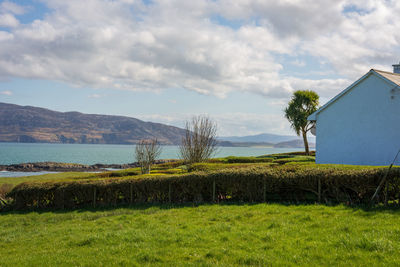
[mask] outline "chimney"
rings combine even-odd
[[[395,73],[400,74],[400,63],[398,64],[391,65],[393,66],[393,73]]]

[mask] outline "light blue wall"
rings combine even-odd
[[[316,162],[320,164],[328,163],[335,164],[370,165],[389,165],[400,148],[400,95],[399,88],[393,91],[394,85],[388,82],[374,74],[372,74],[365,79],[319,113],[317,116]]]

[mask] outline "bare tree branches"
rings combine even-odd
[[[217,131],[217,125],[209,118],[205,116],[194,116],[191,120],[186,122],[185,131],[186,129],[185,137],[183,137],[182,142],[180,146],[180,157],[188,164],[190,164],[198,162],[202,162],[209,158],[216,152],[217,146],[217,141],[216,137]]]
[[[149,174],[152,166],[161,153],[162,150],[160,145],[157,141],[157,139],[152,139],[150,140],[140,140],[138,144],[136,144],[135,151],[135,156],[136,160],[139,164],[140,165],[142,174]]]

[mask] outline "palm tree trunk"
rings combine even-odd
[[[305,153],[306,155],[310,155],[309,151],[309,147],[307,137],[307,133],[306,131],[302,131],[303,140],[305,149]]]

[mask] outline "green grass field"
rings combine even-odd
[[[9,184],[16,185],[23,182],[30,182],[41,181],[46,182],[44,181],[68,180],[79,179],[90,178],[95,177],[95,174],[91,173],[77,172],[64,172],[62,173],[54,173],[35,176],[13,177],[0,177],[0,185],[3,184]]]
[[[361,209],[342,206],[304,205],[255,204],[231,205],[171,206],[139,206],[100,210],[81,210],[65,212],[29,212],[25,213],[11,212],[0,214],[0,266],[82,266],[117,265],[142,266],[262,266],[268,265],[325,266],[339,265],[344,266],[398,266],[400,262],[398,255],[400,248],[400,211],[390,210],[381,210],[367,211]]]
[[[0,212],[0,266],[96,266],[100,265],[157,266],[320,266],[338,265],[343,266],[400,266],[400,210],[377,208],[373,210],[366,210],[358,207],[314,205],[242,204],[216,205],[206,204],[198,206],[189,205],[145,205],[91,210],[24,212]],[[207,163],[202,163],[192,166],[192,171],[214,171],[226,168],[245,168],[253,165],[263,168],[328,168],[349,169],[372,168],[376,167],[329,165],[315,165],[312,157],[277,155],[254,158],[231,158],[214,159]],[[0,178],[0,186],[6,184],[16,185],[21,182],[40,181],[63,181],[85,179],[106,179],[143,178],[138,168],[98,174],[82,173],[60,173],[31,177],[9,178]],[[173,163],[156,166],[150,176],[187,174],[188,169],[178,163]],[[259,158],[271,158],[265,160]]]

